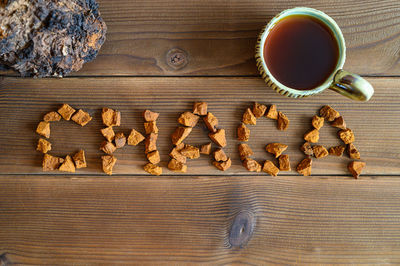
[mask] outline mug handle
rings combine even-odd
[[[374,93],[374,90],[372,86],[368,81],[356,74],[351,73],[341,69],[336,72],[333,82],[329,88],[351,99],[361,101],[367,101],[371,98]]]

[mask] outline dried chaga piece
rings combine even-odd
[[[222,171],[225,171],[231,167],[231,163],[232,163],[230,158],[229,158],[225,161],[221,162],[213,161],[213,165],[218,169]]]
[[[50,0],[42,1],[37,0],[31,1],[23,0],[0,1],[4,5],[0,7],[0,62],[20,72],[22,76],[46,77],[53,76],[62,77],[73,71],[77,71],[81,69],[84,63],[91,61],[95,58],[105,40],[105,36],[107,28],[98,11],[98,5],[95,0]]]
[[[66,120],[69,121],[76,110],[69,105],[68,104],[64,104],[58,109],[58,113]]]
[[[253,155],[253,152],[250,147],[246,144],[239,144],[238,148],[239,152],[239,155],[242,161],[243,160],[246,158],[251,157],[249,156]]]
[[[156,121],[152,121],[148,122],[145,122],[144,125],[145,130],[146,134],[155,133],[157,134],[159,130],[156,124]]]
[[[139,132],[134,129],[132,129],[129,136],[127,141],[128,145],[132,145],[135,146],[137,145],[145,139],[145,137]]]
[[[200,117],[190,112],[183,112],[178,119],[178,123],[179,123],[185,126],[191,127],[195,127]]]
[[[328,151],[330,155],[333,155],[341,157],[342,156],[345,149],[345,147],[341,145],[338,146],[330,147]]]
[[[53,111],[51,112],[50,112],[44,115],[43,119],[45,122],[49,122],[60,121],[61,117],[57,112]]]
[[[252,112],[250,108],[247,108],[243,115],[242,120],[243,123],[247,125],[256,125],[256,118]]]
[[[262,170],[267,173],[271,175],[272,176],[277,176],[279,172],[279,170],[274,164],[272,161],[266,160],[263,166],[263,169]]]
[[[328,152],[326,148],[321,145],[315,145],[317,146],[313,146],[313,152],[315,157],[318,158],[322,158],[328,156],[329,153]]]
[[[268,108],[264,105],[260,104],[256,102],[255,102],[253,106],[252,112],[256,118],[260,118],[260,117],[264,116],[265,113],[267,109]]]
[[[144,167],[144,170],[152,175],[154,175],[158,176],[162,174],[162,169],[161,167],[151,163],[147,163]]]
[[[121,120],[121,113],[118,111],[108,108],[106,108],[106,107],[102,109],[102,116],[103,124],[107,126],[120,126]]]
[[[319,130],[324,124],[324,118],[316,115],[312,118],[312,125],[315,129]]]
[[[339,138],[346,144],[353,143],[355,141],[355,137],[353,132],[352,130],[347,128],[348,129],[340,130],[338,133]]]
[[[43,161],[42,163],[43,171],[49,171],[56,170],[59,168],[60,164],[64,162],[64,159],[62,158],[56,157],[46,153],[45,155],[44,153]]]
[[[280,155],[278,161],[279,159],[279,167],[280,171],[290,171],[291,169],[290,164],[289,155]]]
[[[243,162],[243,165],[248,171],[253,172],[261,172],[262,167],[261,166],[258,162],[253,159],[249,158],[245,158]]]
[[[207,107],[208,107],[206,102],[195,102],[193,106],[193,112],[194,114],[202,116],[207,115]]]
[[[191,133],[192,129],[191,127],[177,127],[173,134],[171,136],[172,142],[174,145],[178,145],[182,143],[185,138]]]
[[[360,159],[360,154],[359,152],[353,143],[349,143],[351,144],[348,144],[347,148],[347,152],[348,152],[350,158],[353,159]]]
[[[84,150],[80,150],[80,151],[76,153],[73,157],[74,162],[77,169],[82,168],[88,167],[87,166],[85,156]]]
[[[180,153],[184,156],[190,159],[195,159],[200,157],[200,150],[198,148],[191,145],[187,145],[186,143],[185,147],[180,150]]]
[[[41,138],[38,140],[37,149],[35,149],[43,153],[46,153],[51,150],[51,143],[48,141],[44,139]]]
[[[112,142],[104,141],[103,141],[101,145],[100,150],[101,150],[106,153],[110,155],[111,155],[115,152],[116,148],[114,144]]]
[[[342,129],[346,129],[346,124],[342,116],[341,116],[337,118],[331,123],[332,126]]]
[[[148,135],[147,134],[145,141],[145,152],[146,154],[153,151],[157,150],[156,141],[157,143],[158,134],[152,133]]]
[[[146,156],[149,162],[153,164],[158,164],[160,161],[160,155],[158,150],[153,151],[146,154]]]
[[[187,173],[187,165],[184,164],[186,163],[183,163],[173,158],[173,159],[170,160],[167,167],[171,170],[175,172]]]
[[[221,148],[218,148],[213,154],[215,161],[225,161],[229,158],[228,157],[225,153]]]
[[[145,110],[143,113],[143,117],[146,122],[150,122],[155,121],[158,119],[159,115],[159,113],[153,112],[149,110]]]
[[[305,134],[304,135],[304,140],[308,142],[315,143],[317,143],[319,140],[319,131],[316,129],[314,129],[309,131]]]
[[[310,176],[311,174],[312,162],[311,158],[305,158],[298,164],[296,169],[298,173],[302,174],[304,176]]]
[[[217,132],[213,133],[209,133],[209,138],[215,143],[221,147],[225,147],[227,144],[225,134],[225,130],[223,129],[218,129]]]
[[[269,106],[268,110],[265,115],[268,118],[276,120],[278,119],[278,114],[276,105],[272,105],[270,106]]]
[[[201,145],[200,149],[200,153],[202,154],[209,155],[211,152],[211,141],[210,143],[202,145]]]
[[[81,109],[80,109],[71,117],[71,121],[72,120],[83,127],[84,126],[92,120],[92,117],[86,112]]]
[[[211,132],[215,132],[217,131],[218,121],[218,119],[211,113],[209,111],[205,117],[203,117],[203,120],[205,124],[209,130]]]
[[[289,147],[287,145],[279,143],[271,143],[266,146],[266,151],[275,155],[276,159],[277,158]]]
[[[75,166],[73,160],[72,162],[72,158],[68,155],[67,155],[64,161],[59,168],[59,171],[70,172],[74,173],[75,171]]]
[[[186,163],[186,157],[179,152],[184,148],[182,147],[178,147],[177,145],[176,147],[172,149],[169,155],[174,159],[175,159],[181,163],[184,164]]]
[[[348,164],[348,169],[355,179],[357,179],[361,173],[363,169],[366,165],[366,163],[365,162],[357,161],[353,161]]]
[[[114,140],[116,148],[121,148],[125,146],[126,142],[126,138],[124,134],[122,133],[117,133],[115,136]]]
[[[331,122],[333,121],[340,116],[339,112],[338,112],[331,107],[327,105],[324,105],[320,110],[320,116],[324,117],[327,121]]]
[[[117,160],[118,159],[114,156],[112,155],[108,155],[106,156],[102,156],[102,168],[105,174],[112,175],[112,171],[115,164]]]
[[[237,132],[238,140],[241,141],[248,141],[250,137],[250,129],[248,129],[244,123],[240,123],[242,124],[239,127],[238,125]]]
[[[277,125],[278,130],[282,130],[283,131],[287,130],[287,129],[289,126],[290,121],[289,120],[286,115],[281,112],[278,112],[278,116]]]
[[[301,147],[300,145],[300,149],[303,153],[304,151],[304,154],[309,156],[313,156],[314,152],[313,154],[313,150],[311,144],[309,142],[305,142]]]
[[[37,132],[38,134],[43,136],[47,138],[50,138],[50,123],[48,122],[41,121],[38,125],[36,130],[36,134]]]

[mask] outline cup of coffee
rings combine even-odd
[[[339,27],[333,19],[321,11],[305,7],[298,7],[291,9],[285,10],[273,18],[262,30],[257,41],[255,57],[260,74],[269,86],[281,94],[290,97],[298,98],[310,96],[321,92],[328,88],[352,99],[362,101],[367,101],[372,97],[374,90],[371,84],[360,76],[346,71],[342,69],[346,56],[346,49],[344,37]]]

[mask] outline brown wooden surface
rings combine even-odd
[[[109,28],[106,42],[97,59],[85,65],[82,71],[72,74],[78,78],[52,79],[30,79],[14,78],[15,72],[0,71],[0,209],[0,265],[98,265],[129,264],[170,265],[199,263],[208,264],[247,264],[254,265],[277,264],[400,264],[400,217],[399,200],[400,190],[400,91],[399,38],[400,6],[395,0],[340,1],[260,1],[117,0],[109,1],[99,0],[101,12]],[[270,90],[257,75],[253,54],[256,37],[262,26],[279,11],[295,6],[310,6],[324,11],[338,22],[346,38],[347,50],[345,69],[368,76],[375,89],[375,96],[367,103],[353,102],[329,91],[310,98],[298,100],[285,98]],[[141,110],[148,108],[161,113],[159,122],[160,134],[158,144],[165,167],[171,146],[170,135],[177,125],[176,119],[181,112],[189,110],[196,99],[209,102],[209,110],[219,118],[221,126],[227,130],[228,145],[225,149],[234,162],[227,172],[216,171],[207,155],[188,163],[188,174],[174,174],[164,167],[164,176],[154,177],[145,174],[141,166],[146,163],[142,145],[117,151],[116,175],[109,177],[101,173],[98,147],[103,138],[98,131],[101,127],[100,108],[106,106],[122,111],[122,131],[127,134],[132,127],[143,132]],[[301,177],[294,171],[282,173],[277,177],[246,172],[240,164],[237,152],[236,129],[242,114],[255,101],[268,104],[273,103],[291,119],[288,132],[278,132],[273,121],[259,118],[257,126],[252,126],[251,146],[257,160],[273,159],[263,149],[268,142],[288,143],[293,169],[302,156],[297,147],[302,143],[302,136],[310,127],[310,119],[323,104],[330,104],[339,111],[356,134],[356,144],[368,166],[359,180],[352,179],[346,171],[347,157],[314,160],[313,177]],[[33,132],[45,112],[57,109],[64,102],[90,112],[95,117],[84,129],[70,121],[52,123],[53,154],[63,156],[80,148],[86,149],[89,167],[71,175],[58,172],[41,172],[41,155],[34,149],[39,136]],[[254,218],[254,230],[248,242],[239,247],[231,245],[230,233],[246,236],[246,227],[232,226],[243,211]],[[327,146],[339,144],[335,129],[325,126],[322,130],[320,143]],[[168,64],[173,49],[184,52],[187,65],[179,70]],[[208,142],[205,129],[202,125],[193,131],[186,143],[199,144]]]

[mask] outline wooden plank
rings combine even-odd
[[[119,177],[110,178],[97,176],[76,179],[39,176],[1,176],[0,181],[0,257],[11,264],[66,264],[70,265],[105,264],[181,264],[190,263],[227,264],[244,263],[256,265],[271,263],[294,264],[365,264],[400,263],[400,206],[400,177],[365,179],[361,180],[325,179],[321,177],[270,177],[258,176],[173,178]],[[255,217],[253,234],[248,243],[241,248],[231,246],[229,238],[232,224],[236,216],[244,210]]]
[[[344,33],[348,49],[346,69],[365,75],[400,75],[399,55],[400,36],[400,7],[395,0],[369,0],[365,1],[343,0],[306,1],[302,0],[285,1],[273,0],[216,1],[212,0],[195,1],[181,0],[119,0],[111,1],[99,0],[100,9],[108,27],[107,40],[96,61],[88,64],[79,72],[72,75],[233,75],[257,75],[254,57],[254,48],[257,36],[261,28],[275,15],[285,9],[297,6],[308,6],[322,10],[335,19]],[[187,65],[179,70],[166,64],[170,59],[167,52],[177,47],[186,53]]]
[[[264,118],[260,119],[257,126],[251,126],[252,134],[249,144],[254,150],[256,159],[261,161],[275,159],[264,151],[265,145],[272,142],[280,142],[289,145],[287,152],[292,158],[292,169],[303,156],[299,150],[303,134],[311,128],[310,120],[323,104],[330,104],[343,114],[349,128],[353,129],[356,135],[355,145],[359,148],[362,158],[368,163],[364,174],[377,175],[400,175],[400,142],[398,131],[400,120],[400,107],[399,78],[369,78],[376,89],[375,96],[367,103],[355,102],[329,91],[313,97],[299,100],[282,97],[267,87],[260,78],[94,78],[43,79],[37,80],[14,78],[2,78],[0,82],[0,131],[4,133],[0,139],[0,172],[20,174],[41,173],[41,155],[34,148],[39,137],[34,130],[44,114],[58,108],[64,101],[76,108],[82,108],[90,112],[95,118],[84,129],[70,121],[63,121],[52,124],[52,136],[50,140],[53,144],[54,149],[51,153],[55,155],[64,156],[82,148],[86,150],[89,168],[78,170],[77,174],[100,174],[101,169],[99,145],[104,140],[99,131],[102,127],[100,113],[103,106],[119,109],[122,113],[122,127],[116,129],[128,134],[131,128],[135,128],[143,132],[143,120],[140,113],[145,109],[151,109],[161,113],[158,124],[160,129],[158,147],[162,156],[162,165],[166,167],[171,147],[170,135],[178,125],[176,120],[180,113],[190,110],[194,101],[203,100],[209,102],[209,110],[219,118],[221,127],[226,129],[228,144],[225,150],[233,161],[233,167],[226,172],[219,171],[212,166],[209,157],[203,156],[198,160],[188,161],[188,174],[203,175],[240,175],[249,173],[241,166],[237,151],[236,128],[240,122],[242,114],[255,100],[268,104],[273,103],[290,118],[291,122],[288,132],[281,132],[276,129],[275,121]],[[118,161],[114,171],[119,174],[145,174],[141,167],[146,163],[143,144],[136,147],[130,146],[116,152]],[[319,175],[348,175],[346,166],[350,159],[346,158],[328,157],[314,161],[313,173]],[[326,126],[321,131],[321,143],[327,147],[340,144],[334,127]],[[197,145],[208,142],[207,129],[203,125],[193,130],[186,143]],[[174,174],[165,168],[164,174]],[[281,174],[298,174],[293,171]]]

